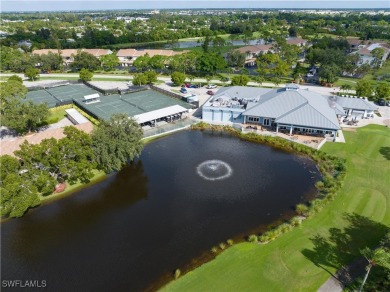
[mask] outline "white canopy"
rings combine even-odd
[[[100,98],[99,94],[97,93],[93,94],[92,94],[84,96],[84,100],[86,100],[86,101]]]
[[[67,109],[65,110],[69,117],[75,125],[76,124],[81,124],[89,122],[88,119],[87,119],[79,113],[76,109],[72,108],[71,109]]]
[[[133,118],[140,124],[147,122],[156,120],[165,117],[185,112],[188,112],[188,109],[178,105],[174,105],[169,107],[168,107],[157,110],[152,111],[137,115],[136,114]]]

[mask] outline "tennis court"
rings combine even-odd
[[[132,116],[160,109],[175,105],[180,105],[188,109],[192,107],[190,105],[182,101],[165,95],[154,90],[149,89],[141,91],[122,95],[117,94],[100,97],[100,102],[89,104],[85,104],[82,97],[74,98],[74,102],[86,112],[99,119],[109,119],[113,113],[124,113],[130,116]]]
[[[61,86],[45,89],[45,90],[54,96],[60,101],[68,101],[72,100],[76,98],[81,98],[86,95],[97,93],[98,92],[94,90],[83,84],[75,84],[71,85]]]
[[[109,119],[113,114],[122,113],[132,116],[138,115],[143,113],[157,110],[175,105],[179,105],[187,109],[191,109],[191,105],[178,99],[170,97],[152,89],[148,89],[122,95],[116,94],[104,96],[100,93],[100,101],[92,103],[86,104],[83,96],[99,93],[84,84],[72,84],[32,91],[28,92],[26,100],[30,100],[36,103],[47,103],[50,108],[54,107],[59,104],[67,103],[72,101],[89,114],[98,119]]]
[[[49,108],[53,108],[59,103],[65,102],[69,102],[76,98],[81,98],[86,95],[92,94],[98,92],[82,84],[74,84],[72,85],[67,85],[48,88],[40,90],[30,91],[27,93],[25,101],[31,101],[38,104],[47,103]]]
[[[122,98],[125,101],[135,105],[139,108],[146,112],[147,112],[167,107],[174,105],[180,105],[186,108],[191,108],[188,103],[168,96],[161,93],[157,91],[149,89],[150,90],[146,90],[137,92],[129,94],[123,95]]]
[[[132,116],[143,113],[144,111],[130,104],[125,102],[121,99],[119,95],[111,95],[107,96],[100,96],[100,102],[93,103],[89,104],[85,104],[82,97],[74,99],[74,102],[82,109],[96,118],[101,119],[108,119],[114,114],[119,113],[123,113]]]
[[[49,108],[51,108],[55,107],[58,100],[54,97],[44,90],[38,90],[36,91],[32,91],[28,92],[25,99],[22,100],[26,102],[31,101],[38,104],[47,103]]]

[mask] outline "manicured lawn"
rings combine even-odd
[[[321,150],[347,159],[347,174],[342,188],[335,200],[329,203],[321,212],[310,219],[305,220],[301,226],[283,235],[271,243],[264,245],[249,243],[241,243],[233,246],[222,253],[214,260],[198,268],[164,287],[164,291],[316,291],[331,275],[336,270],[343,264],[347,264],[357,257],[360,249],[366,246],[375,246],[383,235],[384,230],[390,225],[390,129],[383,126],[372,125],[359,129],[355,132],[344,132],[347,143],[327,143]],[[337,246],[331,255],[336,255],[339,264],[331,264],[327,260],[326,243]],[[317,235],[326,241],[312,240]]]
[[[340,78],[334,83],[334,86],[339,86],[337,87],[344,85],[351,85],[353,89],[356,87],[356,84],[360,79],[344,77]]]
[[[66,109],[62,107],[58,107],[60,108],[54,108],[50,110],[50,115],[48,119],[49,122],[54,122],[54,123],[61,120],[66,117],[66,113],[65,111]],[[71,108],[71,106],[68,107]]]

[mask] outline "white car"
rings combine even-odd
[[[208,89],[212,89],[217,88],[217,85],[213,84],[209,84],[209,86],[208,84],[206,88]]]

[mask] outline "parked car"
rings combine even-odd
[[[180,92],[185,94],[188,93],[187,89],[184,87],[183,86],[180,90]]]
[[[381,106],[386,106],[386,101],[383,99],[379,99],[377,102],[378,105]]]
[[[210,91],[205,92],[210,95],[214,95],[215,93],[213,91],[209,90]]]
[[[191,88],[200,88],[200,85],[198,84],[192,84],[188,87]]]
[[[217,85],[213,84],[208,84],[206,88],[209,89],[213,89],[217,88]]]

